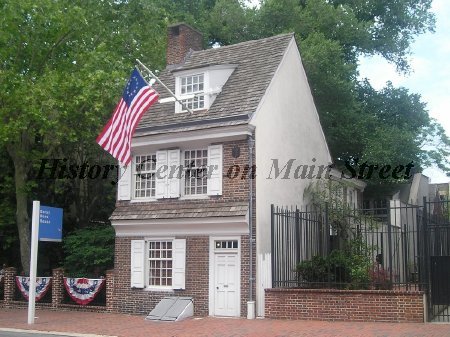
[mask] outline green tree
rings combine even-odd
[[[53,186],[56,192],[60,186],[50,182],[37,182],[33,173],[41,158],[56,158],[81,156],[81,160],[98,156],[99,150],[93,150],[96,135],[111,113],[136,57],[155,68],[162,65],[166,18],[165,12],[146,1],[55,1],[45,0],[38,3],[26,0],[18,2],[5,0],[0,2],[1,15],[0,22],[0,113],[0,145],[5,146],[14,166],[14,181],[16,205],[16,220],[20,241],[20,254],[23,270],[29,270],[29,207],[31,198],[38,197],[44,187]],[[81,214],[80,206],[73,202],[74,213]],[[80,187],[77,191],[80,199],[85,188]],[[91,210],[100,204],[91,204]]]
[[[66,237],[63,242],[65,254],[64,264],[64,268],[67,274],[76,277],[98,277],[103,275],[106,270],[113,267],[114,257],[114,229],[110,226],[96,226],[76,230]]]

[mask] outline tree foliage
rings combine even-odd
[[[82,180],[37,181],[35,172],[42,158],[66,158],[75,160],[79,164],[88,161],[97,161],[102,152],[95,144],[95,138],[101,126],[111,113],[135,59],[139,58],[150,66],[157,67],[162,66],[165,28],[165,12],[146,1],[57,1],[45,0],[38,3],[26,0],[18,1],[0,1],[1,16],[0,21],[0,117],[0,145],[5,147],[14,166],[14,181],[16,204],[16,220],[20,241],[22,268],[29,270],[29,226],[30,200],[37,198],[52,202],[63,199],[68,190],[73,197],[64,206],[72,227],[85,224],[103,209],[111,211],[114,201],[111,187],[99,188],[98,182]],[[102,195],[103,190],[107,196],[107,206]]]
[[[115,234],[112,226],[96,226],[76,230],[64,238],[63,245],[65,254],[64,263],[64,268],[66,275],[73,277],[95,277],[104,276],[106,270],[113,267],[114,257],[114,238]]]

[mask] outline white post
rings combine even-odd
[[[38,245],[39,221],[40,205],[40,201],[33,201],[32,222],[31,245],[30,270],[29,300],[28,309],[28,324],[34,324],[35,316],[35,306],[36,284],[36,275],[37,261]]]

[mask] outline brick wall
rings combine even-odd
[[[115,252],[115,276],[114,280],[116,307],[119,312],[139,314],[148,314],[161,299],[166,296],[192,296],[194,300],[194,315],[199,316],[207,316],[209,312],[209,233],[205,232],[203,236],[176,237],[186,239],[186,289],[172,292],[157,292],[130,288],[131,239],[145,239],[141,237],[116,237]],[[249,180],[248,163],[249,153],[247,140],[236,141],[223,143],[223,192],[221,196],[210,197],[209,202],[235,201],[240,202],[249,200]],[[241,316],[247,316],[247,302],[249,298],[249,254],[250,256],[248,235],[242,235],[241,240]],[[164,205],[173,204],[181,205],[200,203],[204,203],[204,200],[188,200],[167,199],[149,202],[153,205],[158,204]],[[255,230],[256,212],[256,203],[253,205],[253,240],[256,236]],[[256,262],[256,254],[253,243],[253,269],[255,278]],[[235,159],[232,154],[234,148],[239,148],[240,155]],[[124,205],[130,201],[118,201],[117,204]],[[255,298],[255,284],[253,284],[253,298]],[[254,196],[256,187],[254,182],[253,186]],[[235,176],[239,166],[239,173]]]
[[[338,320],[351,321],[409,322],[424,322],[424,309],[423,292],[416,291],[355,290],[321,290],[299,289],[265,289],[265,314],[266,318],[287,319],[326,320],[333,321]]]
[[[249,153],[247,140],[241,140],[237,141],[221,143],[218,144],[223,144],[223,182],[222,195],[209,197],[209,202],[215,202],[232,201],[239,202],[248,201],[249,184],[248,175],[243,174],[246,168],[248,173],[248,159]],[[181,200],[175,198],[171,199],[164,199],[147,202],[140,202],[139,204],[144,206],[147,204],[156,205],[160,204],[165,205],[169,204],[182,206],[188,204],[192,205],[197,203],[202,204],[206,201],[204,199],[196,200],[195,199],[189,200]],[[237,159],[233,157],[232,152],[235,147],[240,148],[240,155]],[[130,205],[130,201],[117,201],[115,205],[120,206]],[[237,167],[240,167],[238,175],[234,177]],[[255,182],[253,185],[255,191]]]
[[[168,27],[168,37],[166,55],[166,61],[167,65],[175,65],[183,63],[184,59],[186,55],[190,49],[198,51],[203,49],[203,38],[201,33],[188,25],[184,24],[179,24]]]
[[[207,316],[209,313],[209,236],[198,236],[178,237],[177,235],[176,239],[186,239],[186,287],[184,290],[164,291],[151,291],[143,289],[132,289],[130,285],[131,240],[144,239],[143,237],[116,237],[116,248],[115,276],[114,281],[116,302],[115,307],[119,312],[135,314],[148,314],[164,296],[189,296],[194,298],[194,316]],[[241,236],[241,316],[247,316],[247,306],[249,282],[248,236]]]
[[[209,258],[209,239],[206,235],[202,237],[176,237],[179,239],[186,238],[186,290],[164,291],[148,291],[144,289],[132,289],[130,285],[131,242],[131,240],[144,239],[143,237],[117,237],[115,245],[115,294],[117,302],[117,310],[120,312],[136,314],[148,314],[163,297],[170,296],[192,296],[194,299],[194,314],[198,316],[204,316],[208,315],[208,300]]]

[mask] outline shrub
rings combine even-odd
[[[349,241],[346,249],[340,250],[333,250],[327,257],[318,256],[314,256],[311,260],[303,261],[297,265],[296,271],[298,275],[299,284],[303,284],[306,282],[308,287],[327,287],[357,289],[369,289],[371,282],[370,273],[371,269],[371,252],[370,248],[366,247],[358,237]]]
[[[390,280],[390,275],[389,271],[385,269],[379,264],[374,264],[372,268],[369,273],[370,281],[371,285],[374,289],[381,290],[390,290],[393,288],[393,284],[391,278]]]
[[[98,226],[94,227],[90,227],[77,230],[66,236],[63,242],[63,247],[66,254],[64,261],[64,268],[66,273],[72,277],[98,277],[104,274],[106,270],[113,267],[114,257],[114,237],[115,239],[114,229],[110,226]]]

